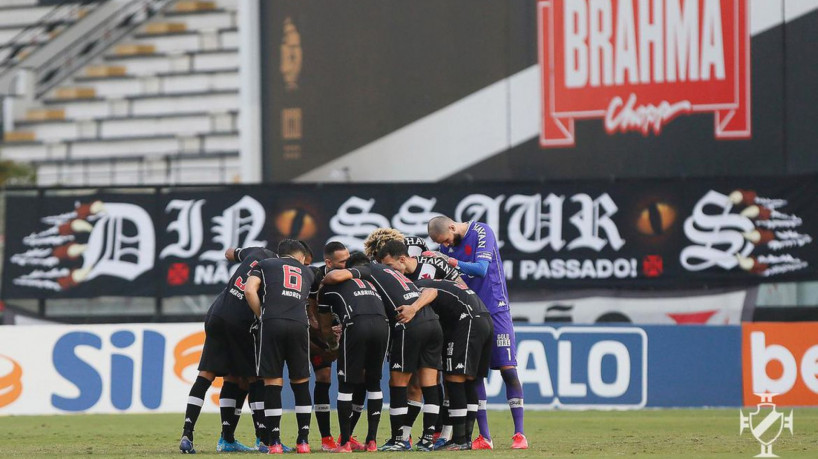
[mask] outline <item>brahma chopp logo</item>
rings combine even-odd
[[[540,142],[542,147],[562,147],[575,145],[575,119],[603,119],[607,134],[636,131],[646,135],[659,135],[666,124],[679,116],[697,113],[714,113],[716,139],[747,139],[751,134],[749,4],[743,0],[612,0],[605,2],[582,0],[541,0],[538,4],[539,37],[538,41],[542,83],[543,113]]]
[[[22,376],[23,372],[22,366],[15,360],[7,356],[0,354],[0,408],[7,406],[14,402],[22,394],[23,388]]]

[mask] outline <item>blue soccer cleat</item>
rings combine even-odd
[[[233,442],[226,442],[221,436],[217,444],[217,452],[246,452],[255,451],[255,449],[242,444],[237,439]]]
[[[196,452],[194,448],[193,443],[187,436],[182,436],[179,446],[180,452],[184,454],[195,454]]]
[[[262,453],[267,454],[269,450],[267,446],[267,445],[262,442],[261,442],[260,438],[256,437],[256,439],[255,446],[257,451]]]
[[[435,450],[442,450],[449,440],[445,438],[441,437],[435,441],[433,448]]]

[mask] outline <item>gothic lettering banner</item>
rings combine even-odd
[[[807,176],[784,179],[758,178],[683,180],[576,181],[543,183],[320,185],[288,185],[147,190],[140,194],[108,194],[56,197],[8,196],[3,298],[90,297],[104,295],[165,296],[218,293],[235,267],[223,258],[226,248],[240,246],[274,246],[284,237],[296,237],[309,243],[319,264],[324,243],[337,240],[358,251],[367,235],[377,227],[393,227],[408,235],[426,237],[426,222],[441,213],[460,221],[481,220],[494,229],[511,295],[524,290],[567,288],[691,288],[811,279],[818,279],[818,255],[814,240],[818,231],[818,176]]]

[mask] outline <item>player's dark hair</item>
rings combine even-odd
[[[346,263],[346,267],[348,268],[356,266],[365,265],[369,264],[371,261],[363,252],[355,251],[350,254],[350,257]]]
[[[298,240],[298,242],[302,245],[305,250],[305,254],[306,258],[312,259],[314,256],[312,251],[308,244],[304,241],[302,240]]]
[[[382,260],[384,257],[389,256],[393,258],[397,258],[401,256],[408,256],[408,250],[406,246],[403,241],[393,240],[389,241],[382,245],[377,254],[377,260]]]
[[[342,243],[337,241],[329,241],[324,247],[323,252],[325,258],[329,258],[336,252],[342,250],[346,250],[346,246]]]
[[[284,239],[279,242],[277,249],[279,256],[295,256],[299,254],[306,255],[306,250],[301,242],[297,240],[293,239]]]

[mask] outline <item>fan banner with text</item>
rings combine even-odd
[[[393,227],[408,235],[427,237],[427,221],[437,215],[447,215],[458,221],[481,221],[493,228],[511,294],[519,290],[592,287],[625,288],[737,286],[766,282],[818,279],[818,254],[813,241],[818,233],[818,180],[813,176],[788,178],[584,181],[540,183],[317,185],[288,185],[142,189],[142,193],[29,196],[7,194],[7,219],[3,298],[44,298],[101,296],[167,296],[220,292],[234,267],[223,255],[229,247],[265,246],[274,250],[278,241],[288,237],[302,239],[319,255],[326,241],[340,241],[353,250],[361,250],[368,234],[378,227]]]

